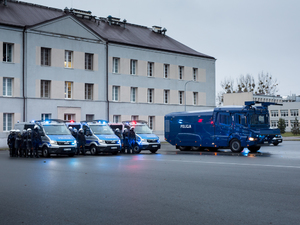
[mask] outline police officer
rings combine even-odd
[[[123,132],[123,144],[121,152],[124,153],[126,152],[126,148],[128,152],[129,146],[128,138],[129,132],[127,128],[125,128]]]
[[[35,125],[32,133],[32,141],[33,149],[34,153],[33,151],[33,156],[36,156],[34,157],[39,158],[39,154],[38,152],[39,146],[42,141],[41,136],[39,132],[39,129],[37,125]]]
[[[27,131],[27,150],[29,154],[30,152],[30,156],[32,159],[33,155],[33,151],[32,138],[32,132],[31,128],[28,128]]]
[[[22,135],[22,155],[27,158],[28,158],[28,154],[27,143],[27,131],[28,130],[24,129]]]
[[[78,141],[78,132],[76,128],[74,127],[71,132],[72,136],[76,139],[77,143],[77,148],[75,154],[78,155],[79,155],[79,151],[78,144],[79,146]]]
[[[85,149],[86,139],[82,128],[80,128],[78,133],[77,136],[77,149],[78,147],[77,153],[80,154],[80,150],[82,149],[82,154],[85,155]]]
[[[15,130],[11,130],[9,136],[8,134],[7,143],[8,147],[9,145],[10,157],[12,157],[14,156],[15,137]]]
[[[128,154],[130,154],[130,150],[132,150],[132,153],[134,153],[133,150],[136,143],[136,135],[133,127],[132,126],[129,132],[128,138],[129,144],[129,152],[127,151]]]
[[[18,156],[22,157],[21,153],[22,151],[21,152],[22,144],[22,136],[20,130],[16,130],[15,146],[15,156],[18,157]]]
[[[116,128],[114,134],[115,132],[115,135],[119,137],[121,140],[122,136],[121,132],[119,128]]]

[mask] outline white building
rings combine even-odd
[[[149,125],[159,137],[163,137],[164,121],[164,114],[175,111],[197,110],[215,107],[215,58],[198,52],[180,43],[166,35],[166,30],[156,26],[150,28],[130,23],[110,16],[106,18],[93,16],[91,12],[72,9],[61,10],[24,2],[17,2],[9,0],[0,3],[0,72],[0,147],[6,146],[6,139],[8,132],[17,121],[27,121],[51,118],[80,120],[103,119],[116,122],[133,119],[140,119],[148,121]]]

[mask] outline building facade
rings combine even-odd
[[[194,110],[210,108],[215,106],[215,58],[195,51],[169,37],[165,34],[166,30],[156,27],[150,28],[128,23],[112,17],[102,18],[94,16],[90,12],[72,9],[61,10],[23,2],[8,1],[0,5],[0,64],[0,148],[5,146],[8,133],[18,121],[26,121],[55,118],[75,121],[98,119],[104,119],[114,122],[120,122],[124,120],[139,119],[146,120],[155,133],[162,137],[164,126],[164,114],[175,111]],[[35,16],[30,16],[33,11]]]

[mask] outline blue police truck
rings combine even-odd
[[[171,144],[176,146],[176,148],[182,151],[203,149],[205,148],[211,151],[215,151],[220,148],[230,148],[232,152],[241,152],[244,148],[248,148],[252,152],[257,152],[261,146],[272,143],[274,137],[280,136],[280,130],[270,128],[268,106],[272,104],[280,105],[281,104],[254,101],[245,102],[245,106],[236,106],[218,107],[212,110],[184,112],[176,112],[165,115],[165,140]],[[255,106],[256,103],[260,103],[262,106]]]

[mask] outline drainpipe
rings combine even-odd
[[[23,51],[22,54],[22,87],[23,91],[22,89],[23,106],[23,122],[25,122],[26,118],[26,106],[27,108],[26,104],[25,91],[25,60],[26,62],[25,57],[26,57],[25,50],[26,49],[25,46],[25,40],[26,26],[24,26],[22,40],[23,38],[22,43],[23,44],[22,51]]]
[[[108,80],[108,40],[106,43],[106,94],[107,110],[107,121],[109,121],[109,111],[110,113],[109,108],[109,95]]]

